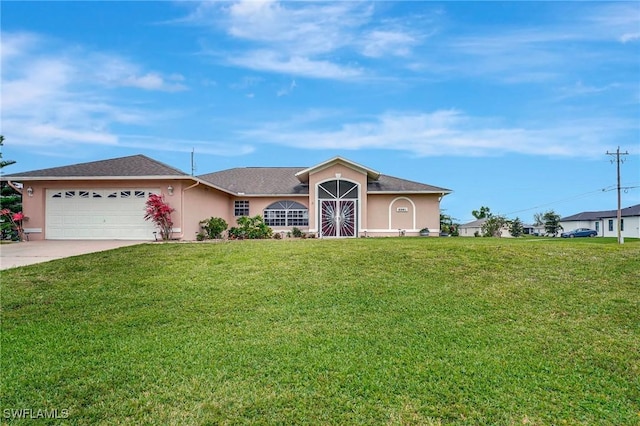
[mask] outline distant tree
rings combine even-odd
[[[524,233],[524,227],[522,221],[517,217],[512,221],[511,221],[509,225],[509,229],[510,235],[517,238],[518,237],[522,236]]]
[[[21,229],[22,221],[27,220],[22,213],[22,193],[14,184],[7,182],[0,183],[0,210],[2,210],[2,214],[0,217],[0,230],[3,235],[7,235],[13,231],[18,231],[17,239],[22,239]],[[2,160],[2,149],[5,139],[3,135],[0,135],[0,170],[5,167],[17,163],[13,160]]]
[[[0,188],[0,209],[8,209],[11,211],[16,213],[22,211],[22,194],[17,191],[15,187],[10,185],[6,182],[2,182]]]
[[[546,234],[556,237],[558,233],[564,229],[560,224],[560,215],[556,214],[553,210],[551,210],[544,213],[543,217],[543,221],[545,229]]]
[[[476,219],[480,219],[487,218],[491,216],[490,208],[485,206],[480,206],[482,207],[478,210],[474,210],[473,209],[472,214]]]
[[[544,213],[542,212],[538,212],[533,215],[534,221],[534,226],[542,226],[544,223]]]
[[[487,219],[482,226],[482,235],[485,237],[501,237],[501,231],[507,222],[507,220],[505,217],[497,215],[498,216],[490,215]]]
[[[15,163],[17,162],[13,160],[2,160],[2,147],[4,143],[4,139],[5,139],[3,135],[0,135],[0,169]]]
[[[458,219],[456,219],[447,214],[440,213],[440,227],[441,231],[446,233],[452,236],[459,236],[459,229],[458,231],[459,224],[454,222]]]

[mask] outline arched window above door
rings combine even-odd
[[[318,199],[357,199],[358,197],[357,184],[349,181],[341,180],[331,180],[318,185]]]

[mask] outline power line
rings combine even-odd
[[[531,207],[510,212],[505,214],[499,213],[497,215],[508,216],[515,214],[536,210],[553,205],[566,202],[572,201],[578,199],[587,197],[599,193],[612,191],[617,189],[617,185],[612,185],[599,189],[575,195],[565,198],[541,204]],[[621,189],[626,191],[630,189],[635,189],[640,187],[635,181],[628,186],[621,186]],[[468,218],[467,222],[475,219]]]
[[[611,186],[603,189],[594,190],[558,200],[553,201],[535,206],[528,208],[510,212],[509,213],[501,214],[499,215],[508,216],[518,213],[521,213],[535,210],[552,205],[561,203],[571,201],[593,195],[594,194],[600,193],[606,190],[611,190],[615,189],[615,186]]]

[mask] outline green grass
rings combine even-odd
[[[640,425],[640,244],[617,245],[614,240],[501,240],[478,238],[392,238],[386,239],[251,241],[211,244],[148,244],[2,271],[1,407],[5,422],[7,409],[68,409],[68,424],[285,424]]]

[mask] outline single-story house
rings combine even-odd
[[[523,231],[525,235],[539,236],[544,235],[545,235],[546,231],[545,227],[542,223],[542,225],[528,224],[524,224],[523,227]]]
[[[482,228],[484,224],[487,220],[487,218],[482,218],[458,226],[459,236],[468,237],[482,236],[483,234]],[[501,237],[511,237],[508,226],[504,225],[500,231]]]
[[[463,237],[467,237],[482,236],[482,225],[486,222],[486,218],[481,218],[483,219],[478,219],[468,223],[462,224],[458,227],[459,236]]]
[[[593,211],[583,212],[569,216],[560,219],[560,223],[565,231],[570,231],[579,228],[588,228],[596,230],[599,236],[610,237],[617,237],[617,210],[607,210],[605,211]],[[621,209],[621,235],[625,238],[640,238],[640,204]]]
[[[386,175],[341,157],[335,157],[310,167],[258,167],[234,168],[197,176],[193,176],[143,155],[125,157],[5,175],[1,180],[21,183],[24,189],[22,210],[29,220],[23,225],[31,240],[54,239],[130,239],[153,240],[155,230],[152,223],[144,220],[145,203],[150,194],[161,194],[173,209],[173,239],[194,240],[201,230],[200,221],[213,217],[223,218],[231,226],[235,226],[238,217],[262,215],[276,233],[296,228],[323,238],[334,237],[418,235],[421,229],[427,228],[433,236],[439,235],[440,200],[451,190]]]

